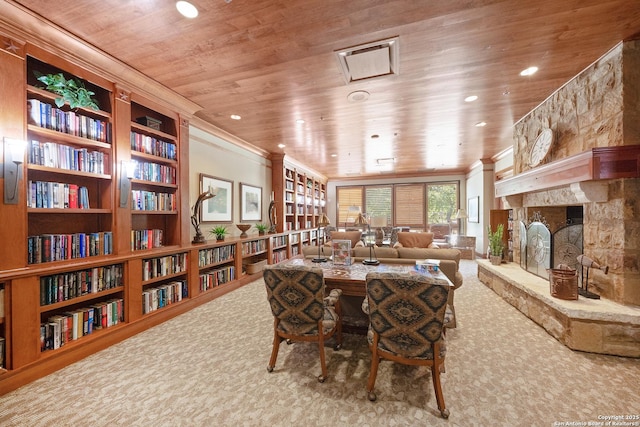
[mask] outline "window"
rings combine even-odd
[[[386,186],[365,186],[365,212],[372,218],[382,216],[386,217],[386,224],[392,224],[392,188],[391,184]]]
[[[394,186],[395,199],[394,214],[394,226],[408,226],[414,228],[425,229],[425,184],[399,184]]]
[[[337,226],[342,227],[352,226],[359,212],[364,212],[372,217],[386,216],[388,225],[393,226],[407,226],[416,229],[427,229],[430,224],[451,224],[454,233],[457,226],[455,215],[458,205],[459,182],[433,182],[431,183],[418,183],[336,187],[337,213]]]
[[[338,208],[337,222],[336,226],[353,226],[355,220],[359,212],[362,212],[363,200],[363,186],[356,186],[352,187],[337,187],[337,210]]]
[[[430,224],[450,223],[456,219],[454,217],[457,210],[458,204],[458,187],[456,183],[439,183],[437,184],[427,184],[427,222]]]

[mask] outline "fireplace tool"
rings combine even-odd
[[[577,290],[579,294],[586,298],[593,299],[600,299],[600,295],[593,293],[588,290],[589,270],[592,268],[598,269],[603,271],[605,275],[609,273],[608,272],[609,266],[602,266],[598,263],[592,259],[584,255],[579,255],[577,258],[578,263],[581,265],[582,271],[582,287]],[[585,268],[586,270],[586,280],[585,277]]]

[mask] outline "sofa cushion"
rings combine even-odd
[[[420,248],[397,248],[399,258],[420,259],[429,259],[429,258],[454,261],[459,268],[460,255],[460,251],[456,249],[442,249]]]
[[[433,240],[433,233],[421,232],[398,232],[398,242],[402,247],[407,248],[428,248],[432,244]]]
[[[373,253],[376,258],[398,258],[398,253],[396,249],[387,247],[376,247],[373,249]],[[370,254],[369,247],[357,247],[353,249],[354,257],[359,258],[368,258]]]
[[[350,240],[351,242],[352,248],[355,248],[358,242],[361,242],[362,231],[346,231],[342,232],[338,231],[331,231],[331,240]],[[326,245],[330,245],[332,243],[327,241]]]

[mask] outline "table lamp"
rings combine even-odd
[[[356,220],[355,225],[360,226],[367,225],[368,229],[367,238],[369,249],[370,254],[369,255],[369,259],[365,259],[361,262],[365,265],[378,265],[380,262],[376,259],[373,258],[373,243],[370,238],[371,234],[371,230],[369,221],[367,221],[365,214],[360,213]]]
[[[387,216],[383,215],[379,216],[372,216],[370,225],[374,228],[375,238],[376,242],[383,242],[385,237],[384,232],[381,227],[387,227]]]
[[[465,235],[465,230],[464,226],[465,224],[465,220],[469,217],[464,209],[458,209],[455,217],[459,222],[459,235]]]
[[[317,223],[318,227],[317,241],[318,249],[318,257],[311,260],[315,263],[326,262],[327,258],[321,256],[321,252],[322,246],[320,243],[320,228],[330,225],[330,221],[326,214],[322,213]]]

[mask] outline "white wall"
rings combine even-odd
[[[232,223],[226,224],[231,236],[237,236],[241,233],[234,224],[240,223],[240,182],[255,186],[262,187],[262,222],[269,223],[268,210],[272,188],[272,172],[270,160],[230,142],[224,140],[192,125],[189,130],[190,135],[189,142],[189,197],[191,211],[199,193],[200,183],[198,174],[202,173],[227,180],[233,181],[233,196]],[[201,223],[201,229],[206,238],[210,239],[209,230],[216,224],[210,223]],[[191,238],[195,233],[191,226]],[[248,232],[255,232],[255,228]]]

